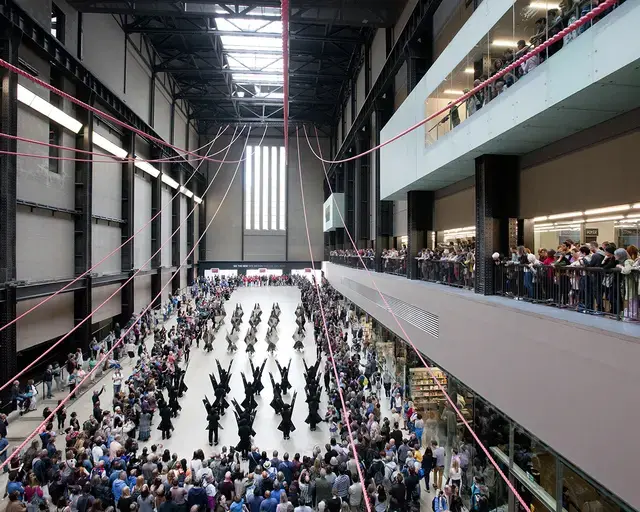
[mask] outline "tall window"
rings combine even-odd
[[[56,122],[52,120],[49,120],[49,144],[52,144],[49,147],[49,171],[58,174],[60,173],[61,162],[58,158],[60,155],[60,150],[56,146],[62,145],[62,127]],[[63,85],[60,75],[52,67],[50,74],[50,83],[55,87],[61,89]],[[61,109],[63,108],[63,102],[60,96],[50,92],[50,103],[54,106]]]
[[[52,3],[51,22],[51,34],[64,44],[65,40],[65,25],[66,17],[64,12],[56,5]]]
[[[284,148],[279,146],[247,146],[246,153],[244,174],[245,178],[244,184],[245,192],[244,208],[245,230],[282,231],[286,230],[285,207],[285,200],[284,191],[286,190],[284,160]]]

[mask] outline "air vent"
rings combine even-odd
[[[435,338],[439,338],[439,316],[425,311],[387,294],[383,293],[384,298],[395,315],[431,336]],[[380,295],[375,289],[361,284],[348,278],[342,277],[342,284],[382,308],[389,310],[380,296]]]

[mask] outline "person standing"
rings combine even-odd
[[[445,461],[445,450],[442,446],[438,446],[438,442],[434,440],[431,442],[433,458],[435,462],[433,472],[434,470],[433,483],[433,488],[439,490],[442,488],[442,480],[444,471]]]
[[[48,365],[47,369],[45,371],[43,379],[46,387],[46,398],[51,400],[52,396],[53,371],[52,365]]]
[[[113,385],[113,390],[114,396],[118,395],[120,391],[122,385],[123,375],[120,369],[121,368],[116,368],[116,369],[112,377]]]

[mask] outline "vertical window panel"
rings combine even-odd
[[[269,230],[269,168],[270,163],[269,154],[269,146],[262,147],[262,230]]]
[[[257,146],[254,156],[255,161],[254,170],[254,191],[253,195],[254,199],[254,229],[260,229],[261,213],[260,205],[261,193],[261,148]]]
[[[245,185],[245,229],[251,229],[252,225],[252,204],[253,200],[252,195],[252,153],[253,149],[251,146],[247,146],[245,153],[246,157],[244,165]]]
[[[277,219],[277,210],[278,202],[277,204],[278,181],[279,176],[278,167],[278,147],[272,147],[271,150],[271,221],[270,226],[271,230],[278,230]]]
[[[283,146],[280,150],[279,183],[279,204],[280,208],[279,217],[279,230],[286,230],[285,202],[286,196],[286,173],[285,150]]]

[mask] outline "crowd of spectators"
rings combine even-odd
[[[450,244],[445,246],[439,246],[434,249],[422,249],[417,256],[418,267],[420,271],[421,280],[436,282],[449,285],[469,288],[473,286],[473,282],[475,278],[475,249],[472,243],[454,245]]]
[[[606,241],[602,243],[595,242],[579,245],[568,239],[555,249],[540,248],[536,254],[524,246],[511,248],[509,257],[502,258],[497,252],[492,255],[499,275],[497,283],[499,293],[533,301],[545,302],[563,307],[573,307],[579,311],[587,313],[600,314],[606,313],[630,321],[638,321],[638,298],[640,290],[640,263],[637,246],[631,245],[625,248]]]
[[[527,41],[523,39],[518,41],[516,51],[510,48],[506,49],[501,57],[494,59],[488,74],[483,74],[473,82],[474,89],[490,77],[495,75],[515,61],[526,55],[598,6],[602,0],[562,0],[558,8],[548,9],[546,17],[539,17],[535,23],[536,34]],[[600,15],[594,18],[591,22],[584,25],[548,47],[545,51],[533,56],[512,71],[502,76],[487,87],[477,92],[466,100],[466,109],[467,117],[471,116],[485,105],[514,85],[519,79],[533,70],[544,61],[548,59],[613,10],[618,5],[622,4],[626,0],[619,0],[615,6],[607,9]],[[449,122],[452,129],[460,123],[460,116],[458,112],[458,106],[452,106],[449,114],[440,123]],[[471,89],[464,89],[465,94]]]

